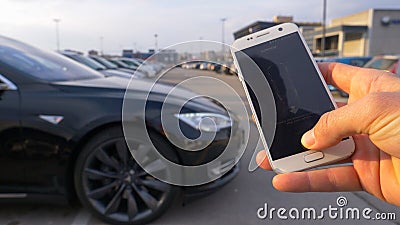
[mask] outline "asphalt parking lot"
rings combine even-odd
[[[175,205],[162,217],[153,223],[154,224],[242,224],[308,224],[313,223],[322,224],[400,224],[400,209],[380,201],[362,192],[352,193],[308,193],[298,194],[277,192],[271,185],[271,180],[274,174],[260,169],[253,172],[247,170],[253,151],[246,151],[241,160],[241,170],[238,176],[230,183],[215,193],[184,205],[178,199]],[[105,224],[92,216],[77,204],[70,206],[40,203],[0,203],[0,224],[15,225],[21,224],[34,225],[55,224],[64,225]],[[301,209],[307,207],[318,209],[331,206],[338,207],[337,202],[338,197],[345,197],[347,201],[347,207],[354,207],[359,209],[370,208],[374,212],[388,212],[395,213],[397,219],[392,221],[382,220],[333,219],[327,218],[316,220],[281,220],[275,217],[271,219],[258,219],[257,210],[267,204],[269,208],[273,207],[295,208]],[[206,71],[176,69],[163,81],[167,82],[176,83],[196,75],[202,75],[214,77],[222,80],[230,85],[244,98],[239,81],[233,76],[221,75]],[[192,87],[199,90],[206,90],[209,94],[222,91],[211,83],[199,83]],[[338,101],[346,101],[339,97]],[[251,141],[256,140],[251,136]]]

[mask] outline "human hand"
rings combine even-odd
[[[377,197],[387,202],[400,206],[400,79],[387,72],[372,69],[360,68],[337,63],[320,63],[319,67],[327,83],[337,87],[349,94],[348,104],[323,115],[313,129],[304,134],[301,141],[304,146],[313,150],[327,148],[339,143],[342,138],[350,136],[354,138],[356,149],[350,160],[354,162],[352,166],[345,166],[309,171],[289,173],[276,175],[273,180],[273,186],[280,191],[293,192],[322,192],[345,191],[357,191],[364,190]],[[271,170],[265,151],[260,151],[257,156],[257,162],[263,169]]]

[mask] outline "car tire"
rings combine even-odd
[[[113,224],[131,225],[136,224],[145,224],[158,218],[167,210],[174,201],[179,193],[180,189],[176,186],[167,184],[154,178],[145,172],[133,159],[126,144],[123,133],[122,128],[118,127],[111,127],[99,133],[90,139],[84,147],[77,159],[74,172],[74,182],[77,195],[80,201],[93,215],[106,222]],[[153,135],[152,139],[157,145],[169,148],[161,136]]]

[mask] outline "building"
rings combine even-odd
[[[122,57],[131,58],[139,58],[145,60],[150,57],[155,53],[155,51],[151,49],[147,52],[135,52],[131,49],[124,49],[122,52]]]
[[[157,54],[155,56],[155,60],[158,62],[166,64],[172,64],[176,65],[178,63],[179,57],[178,53],[173,49],[164,49],[157,52]]]
[[[261,30],[277,25],[273,22],[257,21],[253,23],[233,33],[234,37],[235,40],[245,36],[249,34],[254,33]]]
[[[384,54],[400,54],[400,9],[370,9],[358,13],[334,19],[331,22],[326,28],[324,56],[333,57],[366,56],[372,56]],[[275,16],[272,22],[268,22],[258,21],[234,33],[235,40],[239,38],[254,32],[285,22],[293,22],[297,24],[314,56],[321,56],[321,42],[323,34],[321,23],[308,23],[294,22],[293,17],[283,16]]]
[[[325,56],[337,56],[341,57],[354,56],[372,56],[384,54],[396,54],[400,53],[400,9],[370,9],[365,11],[331,20],[330,25],[326,27]],[[318,27],[312,30],[308,30],[303,32],[304,37],[314,55],[320,56],[321,50],[322,27]]]
[[[177,63],[179,59],[178,57],[178,53],[173,49],[160,50],[160,51],[156,53],[154,49],[149,49],[148,52],[135,52],[131,49],[124,49],[122,52],[122,57],[131,58],[137,58],[145,60],[153,60],[161,63],[168,64],[175,64]]]

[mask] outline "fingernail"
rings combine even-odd
[[[314,131],[313,129],[308,131],[304,134],[303,135],[301,139],[301,142],[303,146],[309,149],[315,144],[315,140]]]

